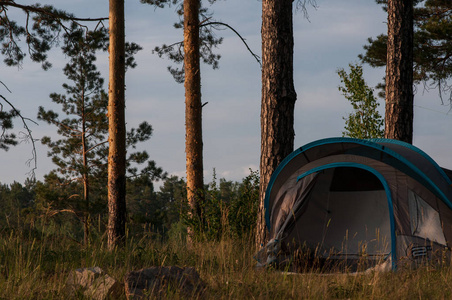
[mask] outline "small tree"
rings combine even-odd
[[[48,146],[51,150],[48,154],[58,167],[58,171],[68,180],[79,179],[83,186],[84,215],[83,219],[85,231],[84,242],[88,243],[88,237],[90,202],[89,194],[91,178],[98,178],[104,169],[103,165],[98,163],[102,160],[106,147],[103,142],[108,131],[108,124],[105,109],[108,99],[107,95],[102,88],[103,80],[94,63],[96,59],[95,53],[105,45],[107,37],[106,31],[90,32],[86,35],[81,29],[65,35],[65,44],[62,48],[64,53],[70,57],[70,62],[64,67],[64,72],[68,79],[72,81],[75,85],[62,84],[68,95],[54,93],[50,95],[53,102],[62,105],[62,110],[69,117],[61,120],[56,112],[46,111],[43,107],[39,107],[38,118],[58,127],[58,133],[65,138],[53,142],[50,137],[44,137],[41,142]]]
[[[53,140],[49,137],[43,137],[41,141],[50,148],[48,154],[58,167],[57,172],[63,176],[59,178],[55,173],[51,178],[55,178],[62,182],[60,188],[78,181],[83,190],[66,196],[56,205],[60,209],[69,207],[78,216],[82,215],[85,235],[84,242],[88,243],[89,228],[91,208],[100,201],[105,204],[105,200],[107,181],[107,162],[109,151],[107,144],[107,137],[109,125],[107,114],[108,95],[103,88],[104,81],[95,65],[96,51],[106,49],[108,40],[107,29],[91,32],[73,31],[65,35],[63,51],[70,59],[63,71],[72,84],[62,84],[67,94],[60,94],[54,93],[50,95],[54,103],[61,105],[66,118],[61,119],[56,112],[39,107],[38,118],[57,127],[59,135],[64,137],[58,140]],[[164,176],[162,169],[156,167],[155,162],[150,160],[146,151],[130,151],[125,160],[125,172],[132,177],[137,177],[144,174],[151,180],[156,180]],[[125,134],[126,148],[135,149],[138,143],[148,140],[152,134],[152,127],[146,122],[142,122],[137,129],[133,128]],[[132,43],[128,50],[128,58],[125,63],[131,67],[135,66],[132,55],[141,48]],[[140,171],[137,166],[147,162],[147,166]],[[92,196],[90,191],[97,191]],[[75,203],[67,200],[77,200]],[[77,196],[79,192],[82,196]]]
[[[0,53],[4,58],[4,63],[8,66],[21,66],[27,53],[32,61],[40,63],[43,69],[46,70],[50,68],[51,64],[48,59],[48,52],[53,46],[58,46],[63,32],[68,33],[82,29],[89,31],[88,27],[79,22],[92,22],[101,23],[109,18],[80,18],[50,5],[42,5],[38,3],[30,5],[21,4],[14,1],[0,1]],[[10,146],[16,146],[19,139],[31,141],[33,146],[32,157],[27,163],[34,161],[34,166],[30,173],[34,178],[34,171],[37,167],[36,149],[34,139],[28,126],[29,122],[35,123],[36,122],[22,116],[17,108],[8,100],[0,94],[0,149],[8,150]],[[10,132],[13,128],[13,119],[17,117],[21,118],[25,131],[18,136]],[[23,25],[11,18],[10,14],[14,9],[22,11],[27,16],[23,20]],[[6,85],[0,81],[1,84],[10,92]],[[22,50],[24,46],[28,51]],[[6,110],[9,106],[11,110]],[[5,107],[2,102],[6,103]]]
[[[363,77],[363,70],[361,65],[357,65],[349,64],[350,70],[348,75],[344,69],[339,69],[337,72],[344,86],[339,86],[338,89],[352,105],[354,112],[343,118],[345,121],[345,130],[342,134],[349,137],[364,139],[375,138],[380,138],[384,137],[384,132],[383,128],[384,122],[382,117],[377,109],[379,105],[375,96],[373,89],[368,87]]]

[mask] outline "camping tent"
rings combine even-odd
[[[308,251],[324,261],[346,262],[349,266],[363,261],[367,267],[382,264],[394,269],[398,266],[409,265],[420,261],[449,259],[449,246],[452,241],[452,183],[449,170],[442,169],[423,151],[407,143],[386,139],[363,140],[348,138],[329,138],[310,143],[296,150],[284,159],[272,175],[265,194],[265,214],[266,224],[270,234],[270,242],[261,252],[265,257],[261,264],[280,263],[288,257],[293,259],[296,253]]]

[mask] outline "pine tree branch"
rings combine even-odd
[[[56,14],[49,11],[43,8],[33,5],[23,5],[10,1],[0,1],[0,6],[5,7],[5,6],[9,6],[19,8],[26,12],[31,12],[43,14],[51,17],[63,20],[80,21],[80,22],[91,21],[99,22],[103,21],[108,20],[108,17],[100,18],[80,18],[72,16],[68,14]]]
[[[34,165],[30,171],[29,173],[32,179],[36,178],[35,177],[35,171],[37,168],[37,153],[35,144],[35,140],[33,139],[32,132],[29,128],[27,124],[27,121],[31,122],[37,125],[39,125],[35,121],[28,118],[23,117],[20,113],[11,102],[10,102],[2,95],[0,95],[0,99],[1,97],[14,111],[20,118],[22,121],[23,125],[26,130],[28,134],[26,134],[26,138],[29,138],[32,144],[32,156],[31,158],[27,160],[26,165],[30,166],[32,161],[34,161]],[[2,83],[4,86],[3,82]]]
[[[52,123],[57,126],[60,126],[64,128],[70,132],[75,132],[70,136],[76,137],[81,135],[82,133],[82,131],[78,129],[73,128],[57,120],[50,120],[50,123]]]
[[[221,22],[216,21],[210,22],[204,22],[207,20],[203,20],[205,21],[201,22],[200,27],[202,27],[212,25],[217,25],[224,26],[228,28],[234,32],[242,41],[246,47],[247,49],[256,60],[262,68],[262,64],[259,56],[252,51],[246,41],[233,27],[228,24]]]
[[[0,83],[6,88],[9,93],[12,93],[10,89],[9,91],[9,89],[1,80]]]
[[[97,144],[93,146],[87,150],[86,149],[86,153],[90,152],[91,151],[97,147],[102,145],[108,143],[108,140]]]

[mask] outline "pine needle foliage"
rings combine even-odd
[[[450,80],[452,76],[452,1],[444,0],[414,0],[414,53],[414,81],[416,84],[423,83],[426,90],[437,89],[441,99],[445,98],[452,104],[452,84]],[[365,53],[358,56],[362,62],[368,64],[373,67],[382,67],[386,65],[387,38],[387,34],[381,34],[374,38],[370,36],[364,46]],[[387,0],[376,0],[377,3],[381,5],[383,10],[387,12]],[[383,90],[379,93],[384,96],[384,84],[381,84],[377,87]]]
[[[200,57],[201,61],[215,69],[219,68],[219,61],[222,55],[214,53],[214,49],[219,47],[219,46],[223,41],[223,37],[217,37],[214,30],[219,30],[221,26],[212,21],[213,13],[200,1],[199,17],[200,21],[199,37],[200,43]],[[184,45],[183,41],[178,41],[171,44],[164,44],[153,49],[153,53],[157,54],[160,57],[166,57],[177,65],[184,64],[184,52],[183,54]],[[174,28],[179,29],[183,29],[183,21],[184,9],[182,0],[139,0],[144,4],[148,4],[160,8],[175,6],[176,8],[176,12],[179,18],[178,22],[174,23]],[[168,66],[167,68],[177,83],[184,83],[185,75],[184,67]],[[218,0],[208,0],[208,3],[211,5]]]

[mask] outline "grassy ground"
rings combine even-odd
[[[181,241],[173,240],[165,243],[157,242],[145,236],[138,240],[129,237],[125,249],[109,252],[101,240],[85,248],[74,241],[61,235],[45,235],[30,231],[26,232],[2,231],[0,239],[0,299],[57,299],[84,298],[80,295],[68,295],[65,284],[69,271],[77,268],[98,266],[115,279],[122,281],[127,272],[151,266],[191,266],[196,268],[206,286],[203,296],[193,295],[193,299],[353,299],[452,299],[452,272],[450,268],[440,268],[424,267],[414,271],[402,271],[386,273],[354,274],[319,274],[314,272],[294,275],[273,271],[255,271],[255,262],[252,258],[254,251],[252,243],[248,240],[234,241],[226,239],[219,242],[205,242],[196,244],[189,248]],[[183,298],[176,293],[171,294],[171,298]]]

